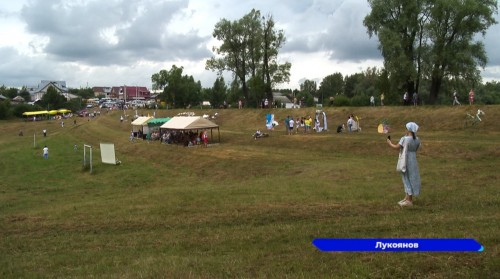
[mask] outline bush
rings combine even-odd
[[[1,101],[0,104],[0,119],[7,119],[9,115],[10,103],[7,101]]]
[[[343,95],[340,95],[335,97],[333,103],[335,104],[333,105],[339,107],[344,106],[350,106],[350,102],[349,98]]]
[[[367,106],[370,104],[368,96],[359,96],[359,95],[351,98],[350,102],[351,106],[358,106],[356,107],[363,106]]]
[[[33,111],[33,107],[32,105],[24,104],[19,104],[14,106],[13,105],[12,112],[15,117],[23,118],[22,117],[24,116],[22,115],[24,112]]]

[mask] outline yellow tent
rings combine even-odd
[[[60,109],[59,108],[58,113],[64,114],[67,113],[71,113],[71,110],[65,109]]]
[[[46,111],[38,111],[24,112],[23,115],[25,116],[29,116],[42,115],[49,114],[49,111],[45,110]]]

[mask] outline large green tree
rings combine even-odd
[[[418,61],[418,52],[422,50],[419,39],[423,31],[420,27],[420,22],[427,19],[422,13],[425,0],[367,0],[371,8],[371,12],[365,18],[363,22],[370,36],[377,35],[379,40],[379,48],[384,59],[384,66],[390,74],[398,89],[406,91],[411,95],[418,90],[417,84],[419,79],[417,65],[421,65]]]
[[[300,90],[298,94],[296,95],[297,99],[307,106],[313,106],[314,104],[314,97],[317,97],[317,85],[316,81],[310,80],[304,80],[300,85]]]
[[[489,0],[435,0],[430,8],[430,14],[431,20],[426,28],[429,39],[432,43],[430,50],[430,70],[431,84],[429,100],[432,104],[436,101],[444,79],[448,77],[463,79],[470,82],[472,88],[481,80],[480,73],[478,66],[485,67],[487,60],[487,56],[482,42],[474,40],[477,34],[484,34],[490,25],[497,23],[492,14],[497,12],[497,1]]]
[[[221,19],[216,25],[212,36],[223,43],[218,47],[214,47],[213,50],[218,57],[213,57],[206,61],[206,68],[210,70],[217,71],[220,75],[225,71],[230,71],[237,80],[241,82],[242,86],[243,96],[247,101],[249,98],[247,83],[247,76],[249,72],[247,47],[248,41],[247,35],[238,21],[234,21],[232,22],[226,19]]]
[[[48,109],[48,110],[64,108],[67,101],[65,97],[58,92],[53,86],[49,86],[46,93],[43,95],[40,101],[40,105],[43,107]]]
[[[262,79],[265,85],[265,91],[267,99],[272,99],[272,87],[277,84],[289,82],[290,75],[291,63],[287,62],[280,64],[278,62],[278,58],[279,50],[284,46],[286,39],[283,30],[276,30],[274,20],[271,14],[262,18],[262,50],[263,54],[262,67]]]
[[[324,77],[320,84],[318,92],[319,98],[320,96],[323,100],[328,98],[333,97],[339,94],[343,94],[344,90],[344,84],[343,75],[338,72]]]
[[[219,76],[214,83],[209,99],[213,107],[219,107],[224,104],[224,101],[226,101],[227,93],[227,85],[226,85],[223,77]]]
[[[151,78],[154,90],[164,90],[160,95],[160,100],[164,101],[170,104],[175,108],[185,108],[194,105],[198,105],[201,101],[201,82],[196,82],[192,76],[183,75],[183,67],[178,67],[174,64],[170,70],[161,70],[160,72],[153,74]]]
[[[478,34],[484,34],[488,27],[497,22],[493,19],[493,13],[497,13],[497,0],[418,0],[413,1],[401,0],[367,0],[373,10],[364,18],[364,23],[370,36],[377,35],[379,40],[379,48],[384,58],[384,65],[392,84],[390,89],[395,90],[407,91],[411,95],[415,92],[419,92],[421,78],[431,79],[429,98],[430,103],[435,103],[440,92],[444,79],[451,78],[464,78],[470,80],[472,84],[480,80],[478,66],[484,67],[487,61],[483,43],[473,41]]]
[[[84,88],[81,88],[77,89],[77,88],[69,90],[69,93],[79,96],[83,99],[87,99],[94,98],[95,96],[95,94],[92,88],[88,87]]]
[[[277,59],[279,50],[285,43],[285,37],[282,30],[276,30],[274,21],[272,16],[262,17],[259,11],[254,9],[239,20],[231,21],[222,18],[216,25],[213,33],[213,37],[220,41],[222,45],[213,48],[215,56],[206,61],[206,69],[216,71],[220,74],[225,71],[232,72],[237,84],[241,84],[243,96],[246,102],[252,102],[255,106],[263,97],[272,98],[272,88],[275,84],[289,81],[290,63],[279,64]]]

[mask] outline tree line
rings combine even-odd
[[[23,112],[31,111],[64,109],[68,109],[74,112],[78,111],[85,106],[85,100],[94,97],[94,93],[92,89],[93,88],[69,89],[69,93],[80,97],[78,98],[68,100],[53,87],[49,85],[47,91],[39,101],[32,105],[28,104],[31,100],[31,96],[26,87],[20,89],[12,87],[8,88],[3,85],[0,88],[0,94],[8,98],[7,100],[0,100],[0,119],[6,119],[13,116],[16,117],[22,117]],[[15,104],[11,100],[18,96],[22,97],[25,101],[23,103]]]
[[[465,99],[470,89],[475,90],[478,101],[485,104],[495,104],[500,102],[498,82],[482,82],[479,68],[484,68],[487,62],[487,57],[483,43],[474,39],[479,35],[483,35],[490,26],[497,23],[493,16],[497,11],[497,0],[418,0],[414,1],[396,0],[367,0],[372,10],[364,19],[363,23],[369,36],[378,35],[379,47],[384,60],[384,68],[368,68],[360,73],[344,76],[340,73],[334,73],[323,78],[319,85],[313,80],[305,80],[300,86],[300,90],[279,90],[291,99],[297,99],[306,105],[312,105],[316,102],[328,105],[368,105],[370,96],[378,97],[383,93],[386,97],[386,104],[400,104],[405,91],[411,96],[417,92],[420,104],[447,104],[454,90]],[[185,93],[187,97],[173,106],[182,108],[187,102],[196,103],[205,100],[209,100],[218,107],[223,101],[234,103],[243,99],[249,107],[258,107],[263,98],[272,99],[272,92],[275,85],[289,81],[290,70],[292,65],[288,62],[278,64],[278,55],[286,40],[283,30],[277,30],[272,15],[262,16],[259,10],[253,10],[238,20],[221,19],[215,26],[213,36],[221,45],[213,48],[214,56],[206,61],[206,69],[216,71],[219,75],[212,88],[204,89],[196,85],[197,95],[177,87],[182,83],[172,80],[180,77],[176,71],[183,70],[174,65],[170,71],[162,71],[152,76],[153,88],[164,90],[163,101],[174,103],[171,91],[175,91],[177,98]],[[226,85],[222,76],[223,71],[232,74],[233,80]],[[184,82],[192,82],[189,76],[184,76]]]

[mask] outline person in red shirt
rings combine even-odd
[[[202,138],[202,142],[203,140],[204,147],[208,147],[208,137],[206,129],[204,132],[203,130]]]
[[[473,105],[474,101],[475,94],[473,89],[471,89],[469,93],[469,104],[472,105]]]

